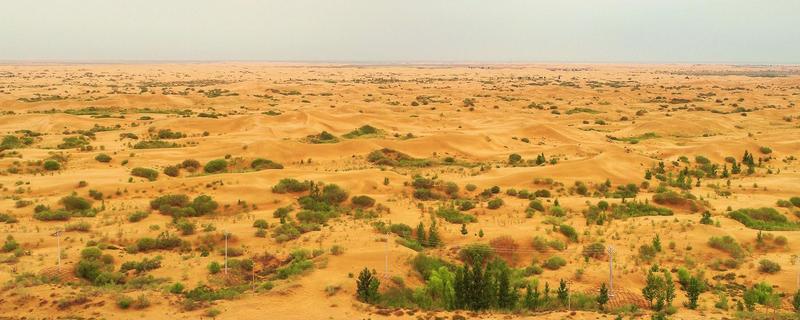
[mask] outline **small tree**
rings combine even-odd
[[[368,303],[375,302],[378,297],[378,290],[380,283],[380,281],[372,275],[372,273],[365,267],[361,272],[357,280],[357,296],[358,300],[364,302]]]
[[[605,283],[602,283],[600,288],[599,293],[596,299],[597,302],[600,307],[601,310],[605,310],[604,309],[605,304],[609,301],[608,289]]]
[[[567,300],[569,297],[569,290],[566,283],[562,278],[560,281],[559,287],[557,290],[557,296],[563,305],[567,305]]]
[[[462,223],[461,229],[460,231],[462,235],[466,236],[468,233],[468,231],[466,227],[466,224]]]
[[[798,289],[798,290],[794,295],[792,304],[795,311],[799,316],[800,314],[800,289]]]
[[[689,280],[686,289],[686,295],[689,301],[686,304],[687,307],[691,309],[696,309],[698,305],[697,302],[701,293],[703,286],[701,280],[696,276],[692,276]]]
[[[652,242],[652,246],[655,250],[657,252],[661,252],[662,250],[661,244],[660,237],[659,235],[656,235]]]

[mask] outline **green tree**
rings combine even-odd
[[[597,302],[600,307],[601,310],[604,310],[605,306],[605,305],[609,300],[608,289],[605,283],[602,283],[600,288],[599,293],[596,299]]]
[[[569,290],[568,288],[565,280],[561,279],[560,282],[559,287],[557,290],[557,296],[559,300],[562,304],[566,306],[568,301],[567,301],[569,297]]]
[[[691,309],[696,309],[698,305],[697,302],[701,293],[702,293],[703,285],[702,280],[696,276],[692,276],[689,280],[686,289],[686,295],[689,301],[686,304],[687,307]]]
[[[673,301],[676,296],[676,290],[675,285],[670,272],[666,270],[664,272],[664,296],[667,306],[672,306]]]
[[[660,278],[651,270],[649,270],[647,275],[645,287],[642,290],[643,297],[647,301],[651,308],[653,307],[653,300],[658,296],[659,290],[659,282]]]
[[[662,250],[660,236],[657,234],[654,238],[652,242],[652,246],[655,250],[657,252],[661,252]]]
[[[380,283],[380,281],[372,275],[372,273],[365,267],[361,272],[357,280],[357,297],[360,301],[364,302],[371,303],[376,301],[378,297],[378,290]]]
[[[800,315],[800,290],[799,288],[795,294],[794,294],[792,302],[793,307],[795,312],[799,315]]]
[[[438,233],[437,226],[435,220],[433,220],[429,228],[428,237],[427,242],[428,240],[428,246],[432,247],[436,247],[440,245],[441,245],[441,241],[440,237]]]
[[[454,287],[455,277],[453,273],[448,270],[444,265],[432,271],[429,277],[426,285],[428,293],[429,293],[434,301],[438,301],[443,308],[450,309],[455,308],[455,294]]]
[[[416,231],[416,238],[420,245],[425,245],[426,241],[426,234],[425,230],[424,225],[421,221],[417,226]]]

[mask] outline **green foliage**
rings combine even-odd
[[[177,148],[180,146],[177,144],[172,142],[157,140],[151,140],[147,141],[141,141],[134,144],[133,149],[149,149],[170,148]]]
[[[136,167],[131,170],[131,175],[148,179],[150,181],[154,181],[157,179],[158,175],[158,171],[148,168]]]
[[[356,196],[352,197],[351,202],[356,206],[364,208],[372,207],[375,203],[374,199],[368,196],[364,195],[359,195],[361,196]]]
[[[559,225],[559,232],[565,236],[569,239],[574,242],[578,242],[578,234],[576,230],[572,226],[564,224]]]
[[[160,213],[170,215],[175,218],[186,217],[194,217],[206,215],[211,213],[217,209],[219,205],[210,196],[204,195],[200,195],[190,202],[188,196],[180,194],[173,194],[169,195],[165,195],[155,199],[150,202],[150,208],[154,210],[158,210]]]
[[[404,153],[388,148],[383,148],[385,149],[376,150],[368,154],[367,161],[376,165],[380,165],[398,167],[427,167],[433,164],[431,161],[426,159],[420,159],[414,158]]]
[[[466,223],[477,222],[477,218],[472,215],[463,213],[453,207],[449,207],[441,206],[436,211],[436,215],[442,218],[451,223],[455,223],[460,224]]]
[[[43,164],[44,169],[50,171],[55,171],[60,169],[61,168],[61,164],[57,161],[53,160],[45,160]]]
[[[759,271],[763,273],[773,274],[778,272],[781,270],[781,266],[777,263],[773,261],[767,259],[763,259],[759,261]]]
[[[487,208],[492,209],[497,209],[501,207],[504,203],[502,199],[498,198],[494,198],[494,199],[488,201],[487,204]]]
[[[258,159],[254,159],[251,163],[251,168],[256,170],[275,169],[283,169],[284,167],[282,164],[275,162],[271,160],[260,158],[256,158]]]
[[[295,179],[286,178],[281,180],[272,188],[272,192],[281,194],[284,193],[295,193],[304,192],[309,190],[312,182],[306,181],[301,182]]]
[[[216,159],[208,162],[204,167],[204,171],[207,173],[218,173],[226,171],[228,166],[228,162],[226,160],[222,159]]]
[[[331,143],[335,143],[339,141],[337,137],[330,133],[326,131],[323,131],[319,133],[319,134],[307,136],[306,140],[310,143],[316,144]]]
[[[58,149],[71,149],[84,147],[89,145],[89,141],[83,136],[75,136],[73,137],[67,137],[63,138],[62,143],[57,146]]]
[[[619,204],[614,204],[611,209],[613,217],[621,219],[633,217],[648,216],[669,216],[674,215],[672,211],[666,208],[656,207],[643,202],[629,201]]]
[[[172,177],[176,177],[180,174],[180,170],[178,166],[168,166],[163,169],[163,173],[168,176]]]
[[[369,125],[364,125],[342,136],[346,138],[350,139],[364,136],[370,136],[379,134],[380,132],[378,129]]]
[[[559,269],[567,264],[566,260],[563,258],[559,256],[552,256],[546,260],[545,261],[542,265],[544,267],[551,270],[555,270]]]
[[[746,254],[745,250],[743,249],[735,239],[726,235],[721,237],[711,237],[708,243],[710,247],[729,253],[733,259],[740,261],[745,258]]]
[[[764,207],[759,209],[745,208],[736,210],[729,213],[729,217],[740,222],[749,228],[753,229],[769,231],[793,231],[800,230],[800,223],[789,221],[787,217],[773,208]]]
[[[95,158],[96,161],[103,163],[107,163],[111,161],[112,159],[110,156],[104,153],[99,153]]]
[[[356,283],[357,285],[356,296],[358,299],[360,301],[369,303],[374,302],[379,298],[379,294],[378,290],[380,285],[380,281],[375,277],[372,274],[366,267],[360,273]]]

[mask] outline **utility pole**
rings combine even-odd
[[[60,270],[61,262],[61,255],[60,242],[60,238],[62,233],[62,229],[58,229],[55,233],[51,234],[57,238],[57,270],[60,275],[61,268]]]
[[[609,286],[608,295],[609,297],[613,297],[613,256],[615,252],[615,250],[613,246],[608,246],[607,251],[607,252],[609,256]]]
[[[225,244],[224,264],[224,272],[226,276],[228,268],[227,266],[228,254],[228,232],[226,231],[222,231],[224,232]]]

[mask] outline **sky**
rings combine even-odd
[[[796,0],[397,0],[90,0],[3,0],[0,6],[0,60],[111,61],[209,61],[384,62],[548,62],[800,64],[800,1]]]

